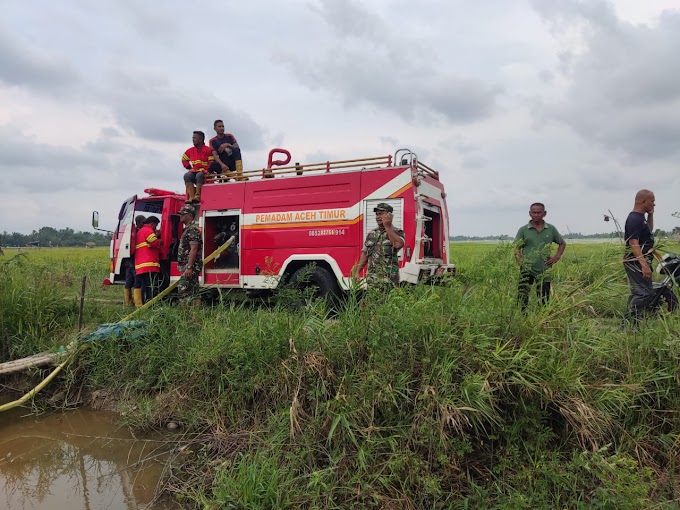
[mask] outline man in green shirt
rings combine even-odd
[[[527,308],[529,297],[529,291],[534,284],[538,284],[537,291],[543,304],[549,300],[551,285],[551,273],[550,269],[561,257],[566,247],[566,243],[556,228],[543,220],[546,215],[545,205],[541,203],[533,203],[530,208],[530,222],[519,229],[515,239],[516,245],[515,258],[520,268],[520,273],[518,289],[518,301],[523,311]],[[551,247],[552,243],[558,244],[556,255],[551,256]]]

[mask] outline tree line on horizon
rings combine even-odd
[[[449,237],[450,241],[514,241],[514,236],[504,235],[474,236],[468,236],[458,235]],[[564,239],[608,239],[621,237],[622,233],[614,231],[616,232],[597,233],[591,234],[583,234],[579,232],[570,232],[564,235]],[[654,234],[658,237],[676,237],[680,236],[680,227],[675,227],[672,231],[656,230]]]
[[[5,231],[0,234],[0,246],[13,246],[20,247],[31,246],[54,247],[69,247],[84,246],[89,243],[93,243],[97,246],[108,246],[111,239],[110,235],[105,233],[76,231],[70,228],[56,229],[52,227],[43,227],[38,230],[33,230],[31,234],[24,234],[16,232],[9,233]],[[455,235],[449,237],[450,241],[514,241],[514,236],[504,235],[472,236]],[[563,236],[567,239],[601,239],[616,238],[621,235],[617,232],[613,232],[589,234],[575,233],[571,232]],[[680,227],[676,227],[671,231],[657,231],[657,235],[663,237],[680,237]]]
[[[17,232],[8,233],[6,230],[0,236],[0,246],[6,246],[23,247],[30,246],[53,247],[73,247],[89,245],[102,246],[108,246],[112,237],[106,233],[76,231],[70,228],[56,229],[52,227],[43,227],[38,230],[34,230],[29,234],[24,234]]]

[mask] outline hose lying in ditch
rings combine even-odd
[[[18,399],[0,406],[0,412],[6,411],[23,404],[35,396],[40,391],[51,382],[62,369],[75,359],[77,354],[88,347],[88,343],[82,343],[82,338],[76,338],[64,348],[59,348],[67,355],[66,359],[62,362],[42,381],[31,390]],[[137,313],[153,304],[166,296],[180,283],[178,279],[162,292],[144,305],[119,321],[116,324],[127,322]],[[233,236],[202,261],[204,265],[210,262],[216,258],[232,244],[236,237]],[[56,353],[55,358],[63,353]]]

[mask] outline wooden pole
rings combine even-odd
[[[84,304],[85,298],[86,284],[87,276],[83,276],[82,281],[79,312],[78,327],[78,331],[80,332],[83,326],[84,312]]]

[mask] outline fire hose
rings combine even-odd
[[[81,351],[87,348],[89,344],[83,343],[79,344],[79,338],[76,338],[64,348],[64,352],[67,353],[67,358],[62,362],[42,381],[31,390],[18,399],[0,406],[0,412],[8,410],[23,404],[32,398],[53,380],[62,369],[75,359],[76,355]],[[135,315],[142,310],[147,308],[166,296],[178,285],[180,280],[177,280],[151,300],[143,305],[127,316],[117,322],[117,324],[129,321]],[[203,260],[203,266],[216,258],[232,244],[235,238],[233,235],[223,244]]]

